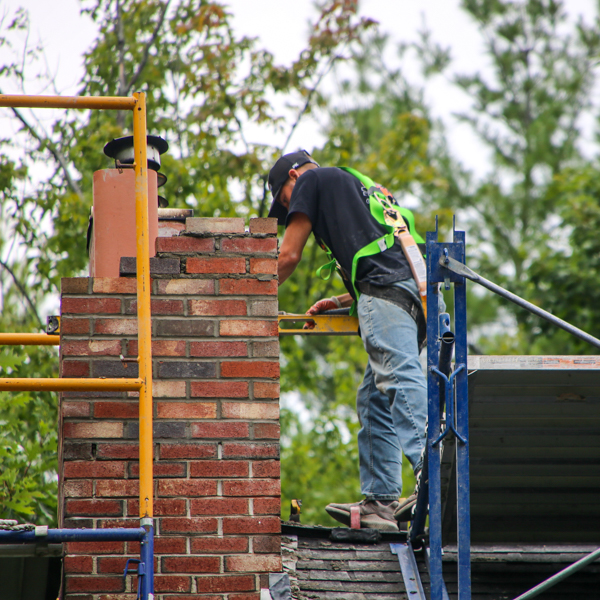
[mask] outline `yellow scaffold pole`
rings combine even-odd
[[[140,484],[140,519],[153,518],[153,425],[152,402],[152,366],[151,343],[151,304],[149,247],[147,153],[146,110],[145,93],[133,93],[137,103],[133,111],[133,124],[135,175],[136,223],[137,235],[137,286],[138,320],[139,372],[142,383],[139,400]]]

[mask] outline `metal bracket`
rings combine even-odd
[[[435,367],[430,367],[431,371],[435,373],[446,382],[445,390],[446,422],[446,427],[437,439],[433,443],[433,447],[439,444],[442,439],[447,435],[449,431],[452,431],[458,440],[464,444],[467,444],[467,439],[460,435],[456,429],[454,414],[454,380],[457,374],[466,369],[465,364],[460,364],[450,376],[448,377],[438,369]]]
[[[408,598],[422,600],[426,600],[425,594],[420,577],[416,561],[412,547],[409,543],[405,544],[399,543],[391,543],[390,548],[391,552],[397,555],[403,578],[405,588]]]

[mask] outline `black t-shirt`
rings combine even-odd
[[[348,276],[343,281],[351,295],[355,296],[350,280],[353,258],[357,251],[386,233],[382,226],[372,217],[368,203],[368,194],[366,189],[356,177],[338,168],[318,168],[305,171],[296,182],[291,197],[287,223],[293,214],[299,212],[306,214],[312,223],[313,232],[317,238],[325,243]],[[356,281],[383,286],[412,277],[409,265],[398,241],[394,245],[385,251],[372,256],[359,259],[357,270]]]

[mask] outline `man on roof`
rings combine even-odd
[[[385,228],[372,216],[369,205],[369,191],[357,176],[341,168],[320,167],[305,150],[281,156],[269,172],[268,184],[274,199],[269,214],[286,227],[278,262],[279,285],[283,284],[300,262],[307,239],[312,232],[321,246],[330,252],[348,290],[347,294],[317,301],[306,313],[314,315],[332,309],[350,306],[355,301],[361,336],[368,358],[364,379],[357,392],[357,410],[361,428],[358,434],[361,492],[365,497],[362,501],[349,504],[329,504],[326,509],[330,516],[349,526],[352,512],[359,512],[361,526],[388,531],[398,531],[397,521],[407,521],[416,499],[415,494],[402,500],[402,452],[407,457],[416,475],[421,471],[427,413],[427,395],[426,380],[419,361],[419,352],[425,336],[425,321],[418,289],[408,261],[399,243],[384,244],[371,255],[362,255],[355,260],[357,253],[385,234]]]

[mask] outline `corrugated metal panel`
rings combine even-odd
[[[472,542],[523,542],[600,543],[600,397],[600,359],[596,357],[475,357],[468,365],[479,369],[469,374]],[[444,543],[455,543],[456,518],[455,495],[450,485],[453,466],[453,445],[448,443],[444,449],[445,484]]]

